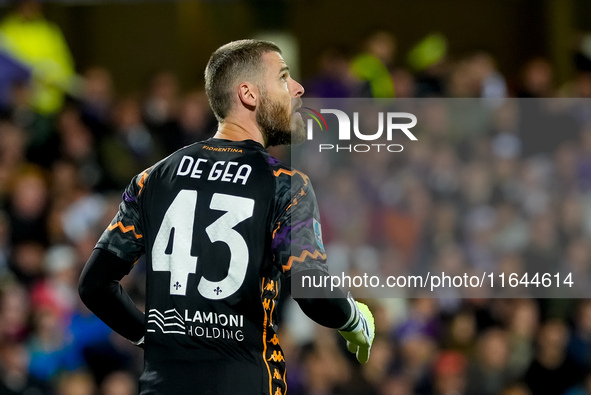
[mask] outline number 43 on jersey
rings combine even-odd
[[[152,266],[154,271],[167,271],[171,273],[170,282],[170,295],[186,295],[189,273],[196,273],[198,257],[191,255],[191,248],[193,237],[194,221],[198,195],[197,191],[191,190],[181,190],[177,195],[165,214],[152,249]],[[219,241],[223,242],[230,248],[230,262],[227,276],[219,281],[211,281],[202,276],[198,283],[198,292],[207,299],[218,300],[231,296],[239,289],[245,279],[249,257],[248,247],[244,239],[233,227],[252,216],[254,207],[254,199],[217,193],[212,196],[209,208],[226,212],[204,230],[212,243]],[[166,250],[172,236],[172,250],[168,254]]]

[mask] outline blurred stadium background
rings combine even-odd
[[[584,0],[452,0],[342,1],[330,0],[254,1],[19,1],[0,1],[0,394],[123,395],[136,393],[136,380],[141,368],[141,351],[110,331],[81,305],[76,294],[77,278],[98,237],[116,211],[121,192],[132,176],[175,149],[212,135],[216,126],[203,92],[202,71],[211,52],[228,41],[252,36],[275,39],[285,50],[286,58],[310,97],[505,97],[528,98],[591,97],[591,2]],[[369,201],[354,191],[368,191],[376,180],[323,171],[310,175],[317,188],[335,188],[348,198],[338,202],[320,201],[326,245],[334,251],[333,259],[375,260],[368,217],[391,221],[378,241],[391,246],[391,255],[402,265],[415,265],[418,258],[444,262],[486,260],[495,266],[515,262],[566,261],[587,274],[591,263],[591,172],[591,101],[582,101],[581,122],[564,133],[538,139],[500,118],[496,128],[476,135],[455,135],[439,125],[442,114],[435,109],[426,131],[429,141],[398,166],[412,170],[399,186],[375,156],[368,164],[382,171],[377,180],[393,187],[399,199]],[[288,364],[288,386],[290,395],[358,394],[591,395],[591,301],[574,299],[399,299],[366,299],[375,314],[378,333],[369,364],[360,367],[346,351],[336,333],[311,324],[288,299],[283,305],[281,341]],[[140,306],[144,296],[141,262],[123,282]],[[515,184],[522,188],[514,201],[498,200],[498,191]],[[273,149],[275,156],[289,160],[289,149]],[[482,215],[468,218],[477,208]],[[354,219],[344,213],[360,212]]]

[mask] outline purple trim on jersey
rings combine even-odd
[[[280,161],[275,158],[271,156],[270,155],[268,161],[271,165],[275,165],[280,163]]]
[[[290,232],[294,233],[304,226],[311,226],[313,219],[307,219],[309,220],[297,222],[294,226],[288,226],[280,228],[275,235],[274,239],[272,241],[272,248],[275,248],[281,244],[286,241],[288,233]],[[299,242],[299,238],[291,239],[291,244],[296,244]],[[314,248],[310,245],[310,252],[314,252]]]
[[[125,191],[123,195],[123,199],[127,202],[135,202],[135,198],[132,196],[126,191]]]
[[[271,245],[273,249],[277,248],[280,245],[285,242],[288,237],[288,234],[291,230],[291,226],[285,226],[287,227],[282,227],[275,235],[275,236],[272,241],[272,245]]]

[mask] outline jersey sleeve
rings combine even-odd
[[[276,267],[288,278],[293,274],[309,270],[318,270],[327,273],[325,249],[323,243],[318,206],[312,185],[308,177],[303,173],[293,170],[280,175],[277,181],[280,192],[275,212],[275,217],[272,236],[272,249]]]
[[[121,202],[117,213],[98,241],[95,248],[100,248],[111,252],[121,259],[130,262],[134,262],[142,256],[145,251],[143,234],[139,204],[139,200],[144,187],[144,183],[148,174],[147,171],[134,177],[123,193]]]

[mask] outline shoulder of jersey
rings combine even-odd
[[[148,181],[149,177],[157,168],[170,162],[169,159],[175,155],[180,151],[185,148],[177,151],[171,154],[157,162],[153,165],[143,171],[143,172],[136,175],[136,182],[139,189],[138,194],[140,195],[143,191]]]
[[[275,158],[269,155],[268,157],[268,161],[271,168],[274,176],[278,178],[278,180],[282,181],[284,180],[291,183],[296,182],[306,185],[309,183],[309,179],[306,174],[298,170],[292,168]]]
[[[161,166],[168,166],[166,165],[176,166],[178,165],[177,160],[180,156],[190,153],[193,150],[198,149],[199,145],[204,142],[195,142],[179,149],[159,161],[149,168],[149,173]]]

